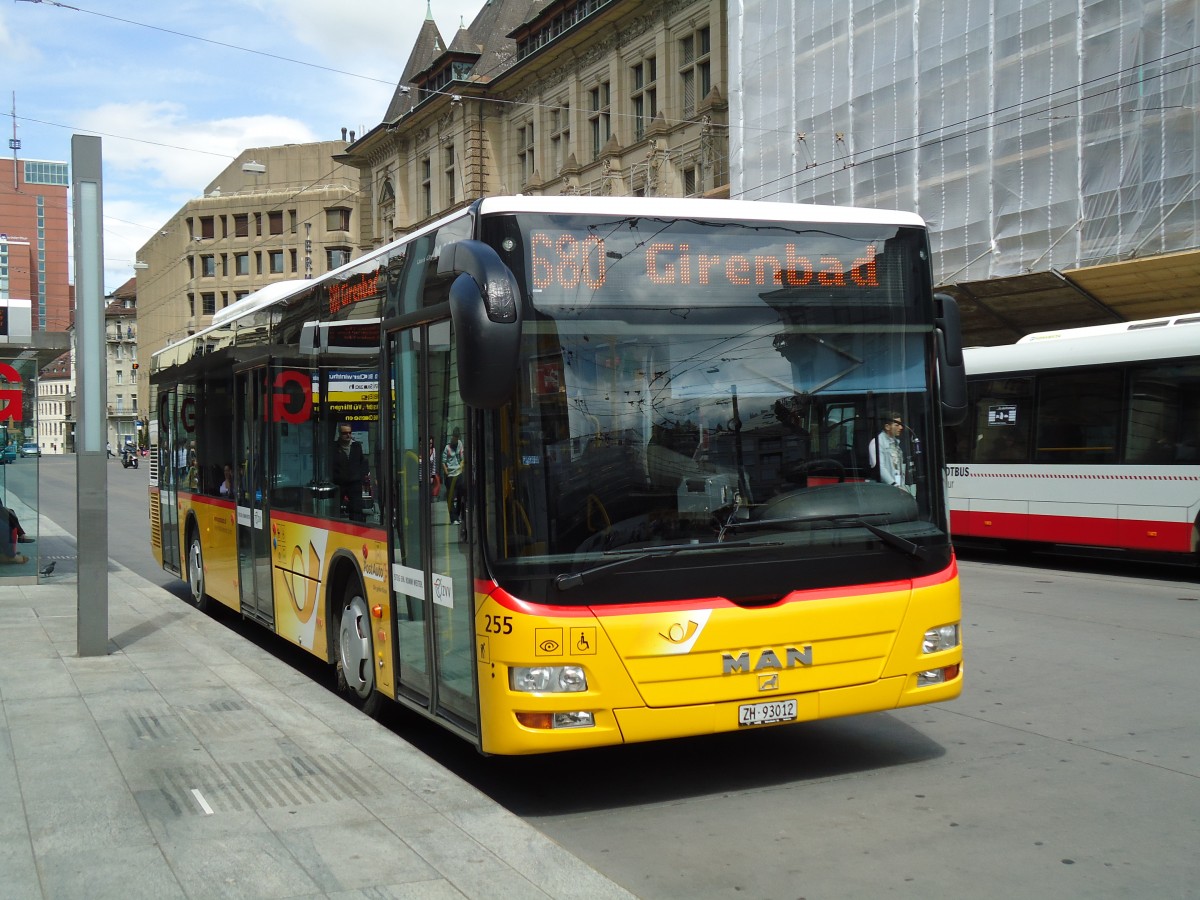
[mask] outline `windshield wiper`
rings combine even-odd
[[[777,541],[755,542],[684,544],[662,545],[653,549],[601,563],[576,573],[561,573],[555,577],[555,585],[561,592],[581,586],[594,575],[636,562],[658,558],[663,558],[691,552],[718,552],[751,548],[755,549],[780,546],[783,542]],[[617,551],[606,551],[607,555]]]
[[[762,519],[728,523],[727,530],[735,532],[747,528],[787,527],[803,524],[817,524],[826,523],[841,527],[861,527],[880,539],[886,546],[904,553],[914,558],[924,560],[930,557],[929,549],[895,533],[865,520],[860,515],[826,515],[807,517]]]
[[[865,529],[877,537],[886,545],[902,552],[914,558],[925,560],[930,557],[929,549],[892,532],[861,519],[846,519],[843,523],[848,526],[858,526]]]

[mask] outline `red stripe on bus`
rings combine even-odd
[[[270,519],[302,525],[340,534],[347,534],[379,541],[386,541],[386,531],[379,527],[371,527],[343,522],[337,522],[296,513],[273,511],[270,515]]]
[[[184,491],[180,493],[190,496],[192,505],[197,506],[212,506],[224,509],[233,509],[235,505],[233,501],[207,496],[200,494],[194,494]]]
[[[1136,519],[1124,520],[1119,519],[970,511],[951,511],[952,534],[961,537],[981,537],[1049,543],[1087,545],[1139,550],[1190,553],[1193,525],[1186,522],[1169,522]]]

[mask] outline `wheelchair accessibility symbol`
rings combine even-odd
[[[575,655],[596,655],[596,627],[571,627],[570,631],[570,650]]]

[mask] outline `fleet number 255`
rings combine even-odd
[[[506,615],[502,616],[489,614],[485,616],[485,629],[488,634],[511,634],[513,630],[512,621],[512,616]]]

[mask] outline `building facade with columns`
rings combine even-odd
[[[74,374],[72,363],[73,353],[69,351],[61,355],[40,371],[36,387],[37,408],[36,431],[32,436],[27,432],[27,440],[37,440],[41,455],[61,455],[74,450],[74,417],[73,410],[75,399]]]
[[[144,421],[146,392],[139,395],[137,381],[140,368],[138,357],[138,328],[135,279],[130,279],[106,299],[104,319],[106,371],[106,438],[116,452],[127,443],[137,445]]]
[[[548,3],[526,0],[488,0],[474,20],[446,42],[428,13],[383,121],[353,142],[339,159],[360,169],[371,212],[362,230],[362,252],[396,238],[486,194],[701,196],[728,196],[727,91],[724,0],[563,0]]]

